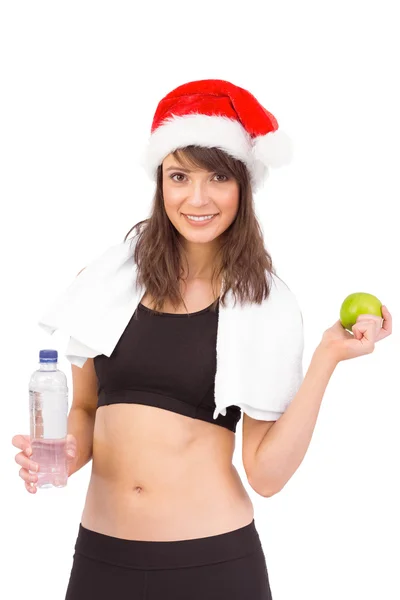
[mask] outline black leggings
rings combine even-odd
[[[207,537],[183,540],[163,541],[131,540],[113,537],[87,529],[80,524],[73,557],[73,563],[65,600],[166,600],[272,600],[266,563],[260,539],[253,519],[250,524],[229,532]]]

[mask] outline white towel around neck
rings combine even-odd
[[[285,411],[297,392],[303,380],[303,369],[302,362],[304,342],[302,313],[295,296],[284,282],[277,276],[267,273],[271,286],[270,296],[260,305],[251,302],[241,306],[238,300],[234,307],[234,299],[230,289],[226,297],[226,306],[219,305],[216,354],[217,366],[215,381],[215,403],[214,420],[219,414],[226,415],[226,406],[237,405],[252,418],[260,420],[277,420]],[[59,329],[70,336],[64,355],[72,364],[82,367],[87,359],[102,354],[109,358],[146,290],[137,285],[136,277],[137,269],[133,259],[135,240],[129,240],[112,245],[90,263],[50,305],[39,320],[38,325],[50,334]]]

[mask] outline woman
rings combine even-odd
[[[168,94],[157,106],[145,166],[157,182],[151,218],[138,224],[134,251],[125,243],[105,253],[81,272],[59,305],[39,322],[52,333],[69,310],[69,323],[77,322],[66,355],[72,361],[73,401],[68,420],[69,445],[77,454],[69,460],[70,476],[92,458],[92,472],[79,530],[66,600],[116,598],[120,599],[272,599],[265,558],[255,524],[252,503],[232,462],[236,427],[243,409],[243,463],[251,488],[266,498],[279,491],[297,468],[308,446],[326,386],[337,362],[372,351],[375,341],[391,333],[391,314],[383,307],[384,328],[375,316],[364,315],[353,328],[354,337],[338,323],[325,332],[303,382],[301,363],[303,345],[301,312],[290,290],[277,278],[254,212],[252,194],[268,173],[269,166],[287,163],[290,148],[274,117],[245,90],[219,79],[186,83]],[[30,477],[29,436],[15,436],[12,443],[23,450],[15,457],[28,490],[35,492],[35,475]],[[251,310],[224,308],[228,292],[233,290],[239,301],[249,303]],[[296,451],[279,459],[279,442],[291,433]],[[134,297],[131,285],[134,271],[127,271],[127,256],[134,258],[140,294]],[[256,398],[258,388],[277,398],[270,404]],[[259,380],[253,366],[259,360],[265,372]],[[259,335],[263,348],[250,355]],[[220,368],[216,377],[217,349]],[[124,305],[124,318],[117,319]]]

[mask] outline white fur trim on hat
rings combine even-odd
[[[253,143],[254,143],[253,152],[256,159],[272,167],[279,167],[290,163],[292,159],[293,153],[292,142],[288,135],[280,129],[278,129],[265,135],[254,138]]]
[[[197,145],[205,147],[217,147],[245,163],[249,171],[253,192],[257,189],[268,174],[268,162],[273,166],[279,166],[280,160],[285,159],[285,140],[289,139],[282,131],[273,132],[255,139],[256,145],[242,125],[237,121],[221,115],[195,114],[181,116],[173,115],[165,120],[152,134],[146,148],[142,154],[142,164],[151,179],[155,181],[157,168],[162,162],[166,156],[175,150],[190,145]],[[275,148],[279,155],[274,156]]]

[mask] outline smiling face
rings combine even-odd
[[[170,220],[179,233],[189,242],[202,243],[212,242],[226,230],[234,220],[238,210],[240,193],[238,181],[230,176],[197,168],[189,165],[181,166],[170,153],[163,161],[163,193],[165,210]],[[215,215],[210,219],[203,221],[190,221],[186,215],[201,216]]]

